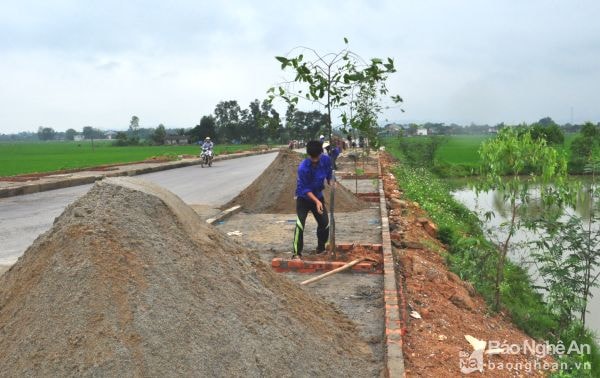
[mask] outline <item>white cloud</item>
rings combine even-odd
[[[391,92],[400,94],[406,102],[404,115],[397,109],[386,112],[384,119],[467,123],[472,122],[531,122],[548,115],[560,122],[569,121],[571,107],[575,108],[575,121],[600,120],[596,94],[600,79],[599,5],[590,0],[574,2],[520,1],[489,2],[467,1],[382,1],[322,1],[132,2],[108,1],[97,3],[75,1],[27,2],[17,0],[0,3],[0,133],[37,129],[40,124],[60,129],[79,128],[89,124],[103,128],[125,128],[132,114],[139,116],[143,126],[155,126],[160,122],[168,126],[191,127],[204,115],[211,113],[218,101],[236,99],[243,108],[255,98],[264,99],[266,89],[281,79],[282,73],[273,57],[284,54],[297,45],[311,46],[320,51],[337,51],[343,47],[342,38],[349,37],[351,49],[366,57],[394,57],[398,71],[389,82]]]

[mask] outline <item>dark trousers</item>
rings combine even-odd
[[[293,249],[294,255],[301,255],[303,248],[303,237],[305,222],[309,211],[312,213],[318,225],[317,230],[318,245],[316,250],[321,251],[325,250],[325,245],[328,240],[329,234],[329,222],[327,210],[323,202],[323,213],[319,214],[317,210],[316,205],[312,200],[308,200],[301,197],[298,197],[296,201],[296,210],[297,214],[296,225],[294,234]]]

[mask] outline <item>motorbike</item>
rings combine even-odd
[[[203,169],[206,164],[209,167],[213,166],[212,165],[213,157],[213,153],[212,149],[203,149],[201,155],[200,154],[201,162],[201,166]]]

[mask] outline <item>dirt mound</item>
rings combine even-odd
[[[222,207],[224,209],[237,205],[241,205],[244,211],[250,213],[296,213],[296,206],[294,198],[296,186],[298,164],[304,159],[301,155],[295,152],[282,150],[275,159],[259,177],[236,197]],[[357,211],[367,208],[368,204],[358,198],[351,192],[339,184],[335,192],[335,212],[350,212]],[[326,185],[324,192],[325,203],[329,207],[330,195],[330,188]]]
[[[71,205],[55,221],[52,229],[39,237],[12,268],[0,277],[0,376],[345,376],[379,376],[367,344],[357,337],[354,325],[326,304],[284,277],[278,276],[255,257],[202,220],[177,197],[154,185],[130,178],[105,179],[97,184],[84,196]]]

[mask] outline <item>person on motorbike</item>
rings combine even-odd
[[[212,142],[210,137],[206,137],[202,145],[202,149],[205,150],[212,150],[214,146],[214,143]]]
[[[210,137],[206,137],[204,141],[201,145],[201,149],[202,151],[200,157],[203,158],[207,155],[210,160],[212,160],[212,152],[214,145],[214,143],[212,142]]]
[[[202,153],[204,154],[209,151],[212,151],[214,146],[214,143],[212,142],[210,137],[206,137],[202,145],[201,144]]]

